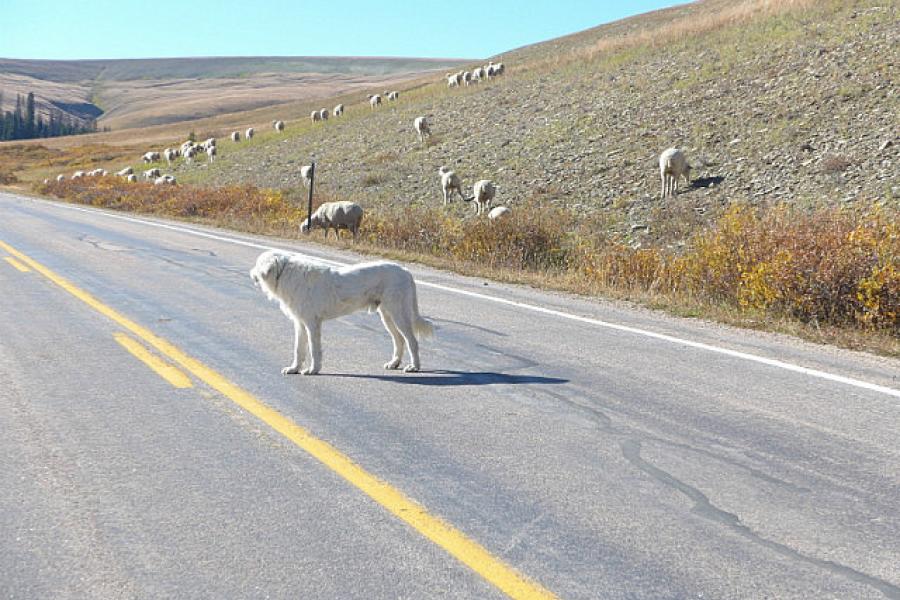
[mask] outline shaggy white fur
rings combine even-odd
[[[408,271],[395,263],[380,261],[349,266],[335,269],[312,262],[300,256],[280,251],[266,251],[260,255],[250,273],[251,278],[271,299],[279,302],[282,312],[295,323],[294,359],[291,365],[282,369],[282,374],[315,374],[320,371],[322,358],[321,339],[321,326],[323,321],[343,316],[359,310],[377,311],[393,342],[392,359],[383,366],[387,369],[398,369],[406,346],[411,362],[403,371],[415,372],[420,370],[417,335],[428,337],[433,334],[433,325],[419,315],[415,282]],[[307,344],[310,357],[309,365],[302,369]]]

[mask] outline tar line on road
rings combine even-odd
[[[554,594],[494,556],[485,548],[389,484],[375,477],[329,443],[314,436],[308,431],[200,361],[188,355],[171,343],[113,309],[35,260],[0,240],[0,247],[26,265],[132,334],[263,422],[315,458],[421,534],[467,566],[511,598],[522,599],[545,599],[556,598]],[[160,370],[170,366],[148,353],[145,348],[127,336],[117,337],[117,341],[145,362],[151,359]]]

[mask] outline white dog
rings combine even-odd
[[[317,264],[297,255],[276,251],[266,251],[260,255],[250,274],[251,278],[271,299],[279,302],[282,311],[295,323],[294,362],[282,370],[282,374],[317,374],[322,366],[321,325],[324,320],[340,317],[362,309],[377,310],[393,342],[393,354],[391,360],[383,366],[387,369],[398,369],[406,344],[411,361],[404,371],[415,372],[421,369],[416,335],[429,336],[433,334],[433,325],[419,315],[415,283],[411,274],[404,268],[394,263],[382,261],[362,264],[335,269]],[[307,343],[309,347],[310,363],[306,368],[301,369]]]

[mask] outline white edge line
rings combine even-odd
[[[502,304],[619,331],[630,333],[762,364],[818,378],[900,398],[900,390],[856,379],[796,365],[778,360],[689,340],[642,329],[577,315],[535,305],[465,290],[417,279],[417,283],[422,286]],[[321,258],[293,250],[260,244],[242,239],[223,236],[181,226],[173,225],[65,204],[54,203],[52,205],[92,214],[99,214],[112,218],[161,228],[224,242],[265,250],[279,250],[293,253],[318,262],[338,266],[346,266],[350,264]]]

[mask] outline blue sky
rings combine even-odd
[[[593,0],[446,0],[441,2],[380,0],[152,0],[143,3],[130,0],[0,0],[0,57],[43,59],[129,58],[208,56],[290,56],[319,55],[481,58],[632,15],[679,3],[672,0],[639,0],[617,1]]]

